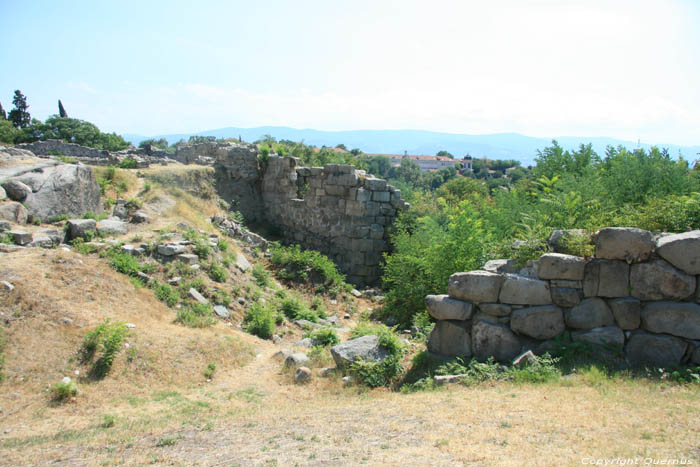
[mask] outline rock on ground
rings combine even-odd
[[[330,351],[338,369],[347,370],[352,363],[360,359],[367,361],[377,362],[384,360],[390,356],[389,352],[385,348],[379,344],[379,337],[375,335],[366,335],[331,347]]]

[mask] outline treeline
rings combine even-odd
[[[64,141],[94,148],[114,151],[123,150],[131,145],[120,136],[115,133],[102,133],[96,125],[86,121],[69,117],[61,101],[57,101],[59,114],[50,116],[45,122],[31,118],[27,98],[17,89],[14,93],[13,103],[14,107],[7,115],[0,102],[0,143],[13,144],[26,143],[50,139],[60,139]]]
[[[535,166],[524,172],[524,176],[506,186],[490,189],[487,180],[463,177],[452,178],[434,191],[415,188],[407,197],[413,208],[401,215],[395,224],[391,240],[393,252],[387,256],[382,283],[388,291],[384,312],[395,317],[402,325],[410,325],[415,319],[426,320],[423,301],[426,294],[445,293],[448,278],[453,272],[477,269],[489,258],[515,258],[522,266],[529,259],[535,259],[547,250],[546,239],[553,229],[584,229],[589,233],[606,226],[633,226],[655,231],[677,232],[700,228],[700,174],[682,158],[674,159],[662,148],[628,150],[623,147],[609,147],[601,157],[588,145],[581,145],[576,151],[566,151],[555,142],[538,153]],[[581,255],[589,254],[590,246],[582,239],[571,244],[571,253]]]

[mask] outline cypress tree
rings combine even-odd
[[[0,105],[0,120],[6,120],[7,118],[5,110],[3,108],[1,102]]]
[[[68,116],[68,115],[64,108],[60,99],[58,101],[59,117],[63,118],[67,118]]]
[[[20,90],[15,90],[13,101],[15,108],[11,110],[8,116],[15,128],[27,128],[31,123],[30,113],[28,111],[29,106],[28,105],[25,97]]]

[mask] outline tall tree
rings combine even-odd
[[[0,120],[6,120],[7,118],[5,110],[3,108],[1,102],[0,105]]]
[[[16,128],[27,128],[31,123],[31,119],[26,98],[21,92],[20,90],[15,90],[13,100],[13,104],[15,108],[11,110],[8,117]]]
[[[62,104],[61,100],[59,99],[58,101],[59,117],[64,118],[68,118],[68,115],[65,109]]]

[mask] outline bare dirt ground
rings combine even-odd
[[[688,459],[700,462],[700,389],[696,386],[638,380],[599,381],[576,377],[544,385],[488,384],[412,394],[341,386],[339,379],[314,377],[312,384],[298,387],[273,355],[280,347],[220,323],[203,330],[184,328],[172,322],[172,311],[153,298],[151,291],[135,289],[125,277],[114,272],[95,257],[53,250],[36,250],[0,255],[0,271],[18,287],[1,297],[5,309],[22,310],[7,317],[6,379],[0,395],[0,465],[135,465],[152,464],[181,465],[523,465],[581,464],[582,458]],[[98,383],[79,379],[81,393],[71,403],[52,404],[47,387],[80,366],[73,360],[84,331],[106,316],[136,324],[129,341],[137,349],[131,362],[121,355],[111,375]],[[211,359],[221,363],[212,382],[206,382],[201,372]],[[64,317],[72,318],[72,325],[61,324]]]

